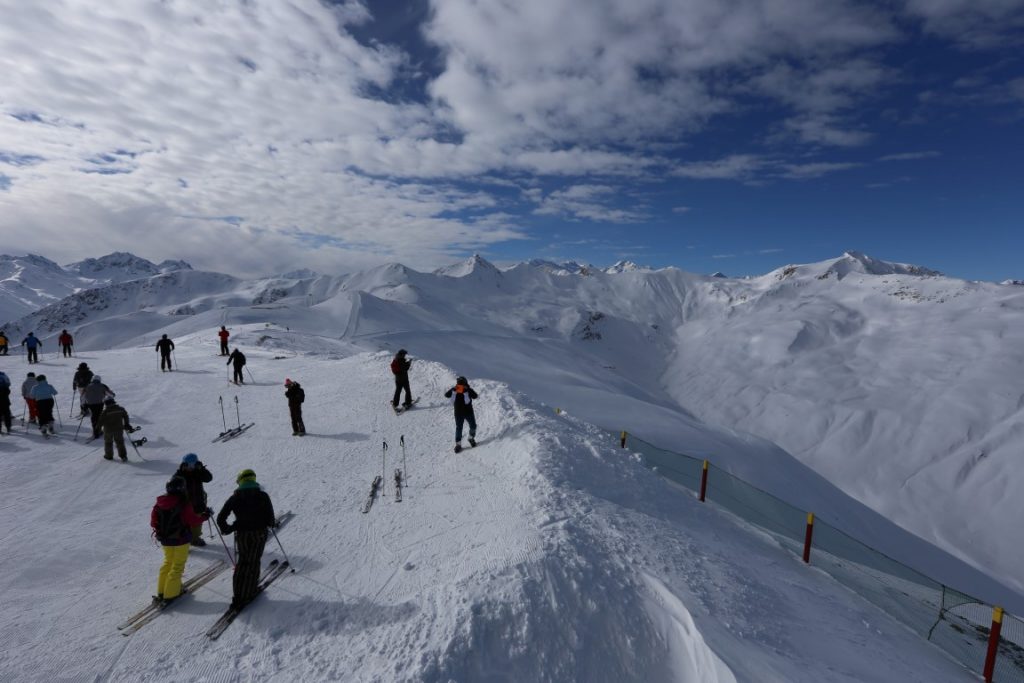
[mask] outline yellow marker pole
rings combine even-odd
[[[709,462],[706,458],[703,462],[699,498],[699,502],[705,502],[706,494],[709,466]]]
[[[986,683],[992,683],[993,679],[995,662],[997,655],[1003,617],[1003,609],[1000,607],[994,607],[987,652],[984,668],[984,679]]]
[[[814,514],[809,512],[807,515],[807,521],[803,554],[803,561],[809,564],[813,532],[814,518]]]

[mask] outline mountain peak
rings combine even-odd
[[[500,270],[495,266],[477,253],[461,262],[440,268],[434,271],[435,274],[450,277],[463,277],[473,274],[481,274],[486,273],[500,275]]]
[[[648,267],[639,265],[634,262],[627,260],[621,260],[604,270],[604,272],[610,274],[629,272],[649,271],[653,269]]]

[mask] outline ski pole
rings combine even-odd
[[[236,409],[236,419],[238,423],[238,426],[240,429],[241,425],[239,407],[239,403],[237,395],[234,398]]]
[[[79,420],[79,423],[74,436],[73,440],[77,441],[77,437],[80,431],[82,425],[84,421],[85,415],[83,414]]]
[[[388,448],[387,440],[383,441],[382,456],[382,473],[381,477],[382,481],[381,486],[382,496],[386,496],[386,484],[387,480],[385,475],[386,471],[386,452]]]
[[[255,380],[251,372],[246,365],[245,368],[249,375],[252,382],[255,384]]]
[[[56,409],[56,413],[58,418],[58,422],[61,429],[63,428],[62,419],[59,409],[56,404],[56,401],[54,401],[54,405]]]
[[[219,403],[222,414],[222,420],[224,428],[224,432],[228,432],[228,428],[226,426],[226,420],[222,396],[218,396]]]
[[[294,567],[291,563],[278,538],[276,532],[273,527],[270,527],[270,530],[276,541],[284,557],[286,562],[291,568],[291,573],[295,573],[296,571]]]
[[[407,469],[406,458],[406,451],[404,439],[404,435],[401,435],[400,442],[402,450],[403,460],[403,476],[406,481],[408,481],[409,477]]]
[[[233,567],[237,568],[236,562],[221,533],[219,529],[219,525],[211,525],[216,529],[217,535],[220,539],[231,562]]]
[[[172,355],[174,363],[174,367],[180,369],[176,356],[176,353],[174,349],[172,349]]]
[[[70,396],[71,400],[71,405],[69,409],[69,419],[72,419],[73,417],[74,397],[77,391],[74,387]]]

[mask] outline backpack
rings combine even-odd
[[[400,359],[397,357],[392,360],[391,365],[391,369],[392,373],[396,375],[400,374],[404,370],[403,365]]]
[[[182,508],[185,503],[181,503],[169,509],[154,505],[153,514],[155,521],[153,525],[153,532],[157,540],[162,543],[182,538],[185,528],[184,520],[182,518]]]
[[[11,382],[6,374],[0,371],[0,386],[5,386],[9,388],[11,386]]]

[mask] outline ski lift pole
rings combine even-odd
[[[238,426],[240,429],[241,425],[239,407],[239,403],[237,395],[234,398],[236,409],[236,419],[238,423]]]
[[[386,454],[388,447],[386,440],[384,439],[382,449],[382,465],[381,486],[382,496],[386,496],[386,485],[387,479],[385,474],[386,472]]]
[[[226,426],[226,420],[222,396],[218,397],[220,407],[222,414],[222,420],[224,428],[224,432],[227,432],[228,430]]]

